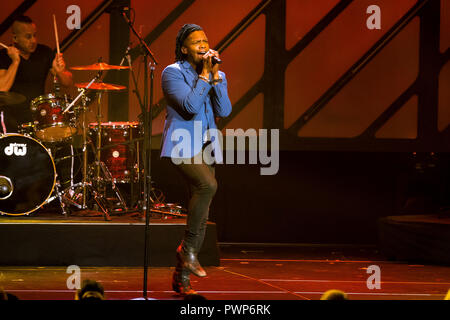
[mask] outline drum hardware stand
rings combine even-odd
[[[63,197],[64,195],[64,190],[60,190],[61,188],[61,183],[59,179],[58,178],[58,174],[56,174],[56,180],[54,192],[54,195],[47,200],[46,203],[47,204],[54,200],[54,199],[58,198],[60,204],[61,210],[63,215],[67,218],[68,214],[67,213],[65,200],[67,200]],[[71,173],[71,177],[70,184],[72,187],[73,183],[73,158],[74,156],[73,147],[71,147],[71,156],[64,157],[59,159],[59,161],[70,158],[72,159]],[[52,147],[48,148],[49,153],[52,154]],[[56,163],[58,159],[55,159]]]
[[[100,173],[96,173],[95,177],[92,180],[96,182],[97,189],[102,191],[98,192],[103,192],[102,197],[106,200],[106,188],[104,185],[109,182],[111,182],[111,189],[115,194],[120,203],[123,210],[128,210],[126,203],[111,174],[105,163],[101,161],[97,158],[94,164],[95,171],[100,170],[100,168],[104,178],[100,178]],[[91,143],[91,145],[94,150],[92,151],[96,152],[94,148]],[[103,186],[101,185],[103,182]]]
[[[73,205],[82,210],[87,209],[86,202],[85,202],[80,205],[75,200],[79,199],[79,195],[81,194],[81,201],[87,201],[85,196],[87,192],[93,195],[93,198],[96,203],[101,211],[105,221],[111,221],[106,201],[100,193],[94,188],[90,182],[82,182],[76,184],[71,187],[72,192],[69,191],[67,192],[72,193],[71,198],[65,197],[62,199],[69,204]],[[76,198],[74,201],[72,198]]]
[[[101,149],[101,134],[102,136],[101,127],[101,121],[102,117],[101,112],[101,105],[102,91],[98,91],[100,92],[97,92],[97,103],[98,107],[97,114],[97,140],[96,149],[97,147],[96,156],[97,159],[96,164],[96,178],[99,178],[100,174],[100,169]]]
[[[115,193],[122,206],[122,208],[126,211],[134,207],[134,184],[138,183],[140,176],[139,169],[140,171],[140,164],[139,160],[140,154],[137,150],[137,164],[131,169],[130,180],[130,194],[131,200],[130,202],[131,206],[127,207],[126,203],[109,170],[104,163],[97,158],[95,164],[95,168],[101,167],[105,177],[105,181],[110,181],[112,185],[112,189]],[[144,139],[142,138],[133,138],[131,134],[130,140],[126,142],[122,142],[111,144],[97,148],[98,154],[101,154],[101,151],[107,149],[117,146],[122,145],[129,145],[133,153],[136,148],[134,146],[135,143],[138,143]],[[97,174],[95,180],[102,181]],[[93,152],[95,153],[97,149],[93,148]],[[130,158],[134,159],[133,154]],[[135,212],[136,210],[132,211]]]
[[[47,200],[47,203],[49,203],[55,199],[56,198],[58,198],[60,204],[61,210],[63,215],[67,218],[68,215],[67,214],[66,205],[64,201],[63,194],[64,196],[64,191],[60,191],[61,184],[60,183],[58,179],[55,185],[55,195]]]
[[[95,158],[96,158],[95,165],[96,170],[95,177],[93,180],[97,182],[97,188],[99,187],[101,179],[100,174],[102,171],[104,178],[105,176],[106,181],[111,181],[112,189],[115,193],[124,211],[128,209],[124,200],[120,192],[115,183],[111,174],[104,163],[101,160],[101,153],[102,149],[101,141],[102,133],[101,122],[102,118],[101,107],[102,92],[100,89],[97,93],[97,128],[96,147],[94,148],[91,144]],[[106,202],[106,190],[103,191],[103,196]]]
[[[163,216],[167,216],[167,215],[184,218],[187,218],[187,214],[181,212],[183,211],[181,207],[177,206],[172,206],[168,204],[167,203],[168,209],[170,211],[165,210],[161,210],[167,205],[157,206],[154,207],[156,208],[151,209],[151,211],[162,215]]]
[[[98,190],[99,186],[98,182],[95,189],[91,181],[88,181],[87,175],[87,168],[86,171],[86,177],[85,181],[72,185],[67,192],[69,194],[61,199],[65,202],[78,208],[79,209],[84,210],[88,208],[87,203],[87,194],[91,194],[93,197],[93,199],[101,211],[105,221],[111,221],[109,210],[108,202],[104,195]],[[102,162],[105,176],[109,175],[107,169]],[[117,191],[116,189],[116,194],[119,198],[121,196]]]
[[[88,99],[85,94],[86,90],[97,80],[101,77],[101,70],[91,81],[86,88],[81,88],[79,94],[63,112],[64,113],[68,111],[81,97],[82,99],[82,106],[81,110],[82,114],[82,126],[83,130],[82,134],[83,144],[82,148],[83,158],[83,175],[82,182],[74,185],[71,188],[73,192],[69,198],[65,196],[64,200],[80,209],[84,210],[87,209],[87,193],[92,194],[95,201],[101,210],[106,221],[110,221],[111,219],[108,212],[106,204],[105,205],[106,200],[93,188],[92,183],[88,181],[87,170],[88,165],[87,162],[87,132],[86,119],[87,101]],[[81,205],[72,200],[75,196],[75,199],[79,200],[79,188],[81,188]]]
[[[80,89],[81,92],[71,105],[68,106],[64,112],[68,111],[77,99],[82,96],[83,107],[81,109],[82,129],[83,127],[82,137],[83,145],[82,149],[83,157],[83,178],[81,183],[73,185],[69,193],[69,197],[64,198],[67,202],[75,206],[80,209],[87,209],[87,195],[91,194],[93,198],[102,212],[105,220],[109,221],[111,211],[108,200],[106,197],[106,191],[105,182],[111,182],[111,187],[120,204],[120,208],[124,211],[128,210],[124,199],[116,185],[107,167],[101,160],[101,136],[102,138],[101,121],[102,117],[101,110],[101,105],[102,91],[97,92],[97,104],[98,108],[97,115],[97,135],[96,139],[97,143],[96,147],[92,144],[92,140],[88,138],[87,131],[88,128],[86,118],[86,102],[88,99],[85,94],[86,90],[97,80],[101,77],[102,71],[100,70],[97,75],[87,86]],[[88,144],[91,146],[95,161],[92,165],[88,165]],[[90,175],[93,166],[95,173]],[[88,174],[88,169],[91,171]]]
[[[2,127],[2,131],[0,132],[0,136],[2,135],[6,135],[7,133],[7,132],[4,121],[4,115],[3,111],[1,111],[0,116],[0,122]]]
[[[141,194],[143,193],[141,181],[144,179],[141,179],[142,175],[141,168],[141,154],[139,151],[139,144],[138,149],[136,156],[137,162],[137,174],[133,171],[132,179],[130,183],[130,187],[131,201],[132,206],[137,206],[138,210],[142,210],[145,206],[141,200],[135,198],[135,188],[138,188],[138,193]],[[128,48],[125,57],[127,60],[131,73],[131,77],[133,81],[134,86],[135,90],[132,90],[135,94],[138,100],[142,113],[144,109],[144,104],[141,97],[140,93],[139,93],[137,81],[133,70],[129,50]],[[138,184],[136,186],[133,178],[137,177]],[[132,146],[132,151],[135,152],[134,145]],[[144,123],[140,118],[139,123]],[[135,139],[138,140],[142,140],[145,138]],[[140,135],[142,132],[139,132]],[[144,131],[145,134],[145,128]]]
[[[136,159],[136,163],[134,165],[131,170],[130,181],[130,203],[131,207],[134,207],[136,203],[135,194],[135,184],[140,181],[140,172],[141,162],[140,158],[141,156],[140,151],[139,141],[143,139],[138,139],[139,135],[140,127],[138,123],[138,131],[137,133],[138,137],[134,138],[133,135],[133,130],[130,129],[130,142],[129,146],[131,153],[131,159]],[[138,206],[135,207],[139,209]],[[136,140],[136,144],[134,143]]]

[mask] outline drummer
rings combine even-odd
[[[25,123],[33,121],[30,107],[31,100],[45,93],[45,85],[49,70],[53,76],[56,76],[58,81],[62,86],[67,87],[72,85],[72,74],[66,68],[62,54],[56,55],[51,48],[45,45],[37,43],[37,29],[35,24],[28,16],[19,16],[14,21],[12,25],[12,35],[13,45],[6,49],[0,50],[0,91],[9,91],[21,94],[26,97],[26,102],[18,105],[3,107],[4,117],[7,132],[17,132],[19,125]]]

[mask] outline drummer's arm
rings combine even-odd
[[[13,84],[15,79],[19,64],[20,64],[20,57],[18,51],[15,47],[9,47],[7,52],[12,61],[12,62],[8,68],[9,69],[0,69],[0,91],[9,91]]]
[[[58,78],[63,86],[68,87],[73,85],[72,74],[72,73],[66,70],[65,71],[57,73],[56,74]]]
[[[62,58],[62,54],[58,55],[60,56],[56,56],[52,63],[52,67],[51,70],[52,74],[57,76],[59,80],[62,85],[68,87],[72,85],[73,83],[72,77],[72,73],[70,71],[66,70],[64,59]]]

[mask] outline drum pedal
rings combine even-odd
[[[56,199],[58,199],[60,204],[61,210],[63,215],[66,217],[68,216],[67,213],[66,203],[64,201],[64,191],[62,191],[60,190],[61,186],[60,182],[58,180],[55,184],[54,191],[54,195],[47,199],[46,204],[50,203],[51,202]]]

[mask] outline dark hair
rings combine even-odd
[[[322,295],[321,300],[349,300],[347,294],[340,290],[332,289],[327,291]]]
[[[15,17],[13,22],[32,23],[33,23],[32,19],[29,17],[24,15],[20,15],[20,16]]]
[[[184,24],[178,32],[176,39],[175,54],[175,61],[181,61],[185,60],[186,56],[181,52],[181,48],[183,44],[186,39],[192,32],[204,30],[201,27],[195,24]]]
[[[102,285],[96,281],[94,280],[89,280],[89,279],[83,281],[82,287],[77,293],[79,300],[91,299],[94,300],[100,300],[104,298],[104,289]]]

